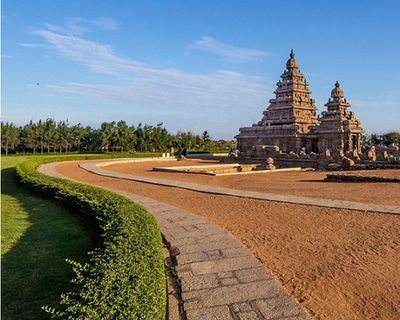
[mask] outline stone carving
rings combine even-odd
[[[273,158],[270,158],[270,157],[266,159],[266,169],[269,170],[275,170],[276,168],[274,164],[274,162]]]
[[[367,159],[369,160],[376,161],[376,157],[375,146],[372,146],[367,152]]]
[[[352,159],[345,157],[344,157],[342,161],[342,165],[345,167],[347,167],[354,166],[355,164],[355,163]]]

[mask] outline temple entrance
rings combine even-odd
[[[358,145],[357,136],[358,135],[352,135],[351,138],[351,151],[357,150]]]
[[[319,152],[318,147],[318,140],[316,139],[312,139],[311,142],[311,152],[317,153]]]

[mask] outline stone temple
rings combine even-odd
[[[275,97],[269,100],[269,105],[263,113],[262,120],[250,127],[239,128],[240,133],[236,137],[238,146],[241,156],[250,157],[258,150],[268,148],[281,153],[301,154],[324,154],[328,156],[335,155],[340,158],[350,154],[356,158],[362,153],[361,146],[363,130],[353,112],[348,111],[349,105],[338,82],[336,84],[326,105],[327,111],[322,112],[321,116],[317,115],[317,110],[315,102],[310,96],[311,92],[303,73],[299,70],[299,66],[292,49],[289,59],[286,64],[286,68],[277,84],[277,88],[274,92]]]

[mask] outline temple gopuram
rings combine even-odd
[[[336,82],[327,103],[325,104],[326,110],[318,116],[315,100],[311,98],[311,92],[303,73],[299,69],[299,65],[292,50],[284,71],[276,85],[275,97],[269,100],[269,105],[263,113],[262,120],[250,127],[243,127],[239,129],[239,133],[236,137],[239,157],[244,160],[266,159],[264,157],[273,157],[282,165],[290,166],[295,165],[314,167],[326,167],[332,164],[346,164],[351,165],[361,159],[369,159],[374,157],[375,150],[370,151],[367,155],[363,156],[362,143],[363,130],[359,121],[353,112],[348,110],[350,106],[339,83]]]
[[[317,109],[314,101],[310,96],[310,91],[306,80],[303,73],[299,70],[299,66],[292,49],[290,57],[286,64],[286,68],[277,84],[277,88],[274,92],[275,98],[271,99],[268,108],[263,113],[263,118],[256,124],[251,127],[239,128],[240,134],[236,136],[239,151],[244,152],[256,145],[276,145],[284,152],[298,152],[304,147],[308,152],[317,151],[317,143],[315,135],[311,134],[311,130],[319,123],[317,116]]]

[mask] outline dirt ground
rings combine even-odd
[[[188,160],[184,161],[152,162],[118,164],[107,167],[107,170],[129,173],[133,175],[162,178],[174,180],[178,180],[202,184],[269,193],[280,194],[286,194],[310,197],[344,200],[389,205],[400,205],[400,183],[355,183],[325,182],[326,172],[315,171],[299,172],[282,172],[224,176],[214,176],[191,173],[176,173],[152,171],[152,168],[159,166],[166,167],[190,165],[215,164],[215,161]],[[366,171],[347,171],[344,173],[353,173],[400,177],[400,170],[370,170]]]
[[[159,200],[203,216],[213,223],[224,227],[240,240],[269,268],[291,294],[317,319],[400,319],[400,216],[375,213],[364,213],[358,211],[289,204],[206,194],[169,187],[163,187],[93,175],[79,168],[76,163],[66,163],[58,166],[57,171],[78,180],[100,186],[108,186],[135,193]],[[136,165],[124,165],[131,174]],[[313,173],[314,180],[320,177],[319,173]],[[273,181],[279,184],[279,180],[275,177]],[[300,181],[299,185],[306,184]],[[307,176],[307,180],[313,180]]]

